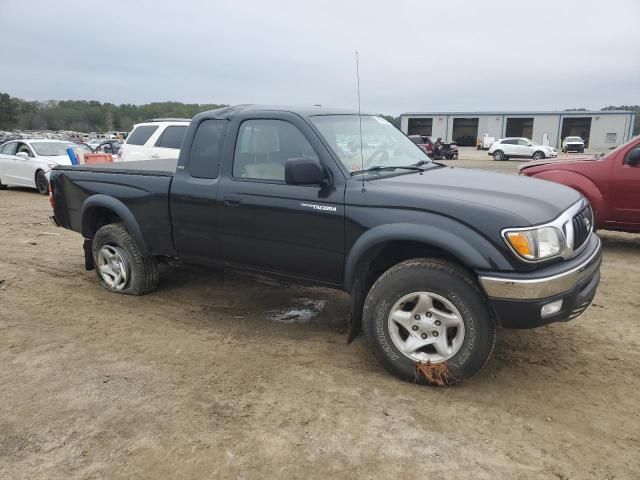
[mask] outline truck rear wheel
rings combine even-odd
[[[496,328],[484,296],[472,278],[461,268],[452,263],[436,259],[413,259],[398,264],[386,271],[373,285],[366,298],[363,314],[363,330],[368,345],[375,357],[389,372],[402,379],[426,384],[451,385],[472,376],[480,370],[488,360],[495,344]]]
[[[154,257],[143,255],[131,235],[122,223],[104,225],[96,233],[92,243],[92,253],[97,275],[103,287],[112,292],[133,295],[141,295],[151,292],[157,288],[159,277],[157,261]]]

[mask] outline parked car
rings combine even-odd
[[[417,146],[431,157],[433,153],[433,147],[435,142],[433,140],[430,136],[420,135],[408,135],[412,142],[416,144]]]
[[[134,125],[134,129],[128,136],[126,141],[121,147],[117,153],[119,157],[119,161],[127,161],[146,160],[162,158],[173,159],[177,159],[179,155],[182,142],[189,123],[188,119],[173,119],[169,120],[161,119],[151,121]]]
[[[0,146],[0,189],[4,189],[8,186],[19,186],[35,188],[43,195],[48,194],[48,185],[47,174],[55,165],[70,165],[71,161],[67,153],[67,148],[76,146],[68,142],[53,140],[20,140],[10,141]]]
[[[488,150],[491,146],[496,140],[496,138],[484,133],[482,137],[478,138],[477,143],[477,147],[476,145],[477,150]]]
[[[571,151],[581,153],[583,153],[585,148],[585,143],[581,137],[572,136],[568,136],[563,140],[562,145],[562,151],[566,153]]]
[[[362,326],[369,348],[385,368],[402,379],[428,383],[416,370],[440,363],[450,384],[472,376],[488,361],[496,339],[496,322],[507,328],[529,328],[576,318],[590,306],[600,279],[601,245],[598,237],[584,220],[592,217],[588,201],[572,188],[517,176],[449,167],[430,161],[416,145],[390,123],[380,117],[318,107],[282,108],[245,105],[201,113],[193,117],[178,159],[54,168],[51,175],[53,218],[58,225],[83,234],[86,269],[95,269],[100,282],[108,291],[139,296],[157,288],[159,279],[158,262],[170,259],[250,270],[343,290],[351,294],[352,306],[348,340],[353,340]],[[378,138],[377,147],[364,147],[359,135]],[[351,139],[358,147],[353,151],[338,147]],[[351,172],[353,164],[364,166]]]
[[[96,138],[89,140],[87,143],[92,150],[94,150],[101,144],[103,140],[99,138]]]
[[[548,146],[539,145],[526,138],[516,137],[509,137],[497,141],[492,144],[488,151],[488,155],[492,156],[496,160],[508,160],[511,158],[531,158],[535,160],[539,160],[547,158],[553,158],[557,157],[557,150]]]
[[[640,136],[606,154],[564,161],[526,163],[520,166],[520,174],[559,183],[572,187],[588,198],[594,210],[594,220],[597,228],[634,232],[640,232]]]
[[[100,153],[111,154],[114,161],[119,161],[118,153],[124,142],[117,140],[104,140],[94,148],[93,153]]]

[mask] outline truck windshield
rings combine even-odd
[[[360,135],[359,115],[325,115],[311,117],[311,121],[318,129],[348,171],[353,172],[380,167],[405,167],[413,165],[423,165],[430,161],[428,156],[414,143],[394,126],[383,118],[367,115],[361,116],[362,122],[362,139]]]

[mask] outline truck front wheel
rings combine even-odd
[[[104,225],[96,233],[92,243],[92,253],[97,275],[103,287],[112,292],[133,295],[143,295],[156,289],[159,279],[157,260],[151,256],[146,256],[141,253],[134,239],[122,223]]]
[[[471,377],[481,369],[488,360],[495,344],[496,328],[484,296],[472,278],[461,268],[452,263],[436,259],[413,259],[395,265],[378,278],[367,295],[363,313],[363,330],[368,345],[374,355],[389,372],[400,378],[425,384],[449,385]]]

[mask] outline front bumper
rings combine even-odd
[[[589,306],[595,295],[600,278],[601,252],[601,243],[597,235],[593,234],[587,247],[578,257],[530,274],[480,274],[479,280],[487,295],[499,322],[504,328],[533,328],[554,322],[571,320],[584,312]],[[562,299],[562,308],[552,315],[543,317],[541,311],[543,306]]]

